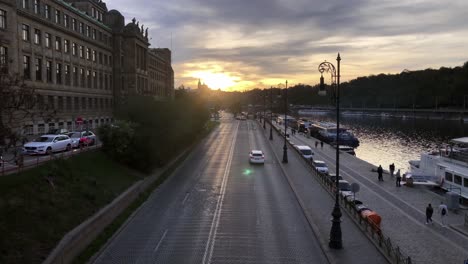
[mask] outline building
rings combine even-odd
[[[54,106],[58,113],[53,120],[46,122],[42,120],[25,120],[24,134],[39,134],[54,128],[76,129],[76,118],[82,119],[92,128],[112,121],[114,105],[124,101],[127,96],[135,94],[150,96],[165,99],[173,99],[173,74],[169,50],[150,52],[148,38],[148,29],[140,28],[134,18],[131,23],[124,25],[124,17],[116,10],[108,11],[106,4],[99,0],[0,0],[0,67],[12,75],[17,74],[24,78],[26,86],[35,88],[39,101]],[[147,61],[156,61],[153,68]]]

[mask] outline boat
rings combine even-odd
[[[318,122],[320,123],[315,123],[311,125],[309,129],[312,136],[325,142],[329,144],[336,144],[337,132],[337,127],[335,123],[329,122]],[[348,129],[344,127],[340,127],[339,132],[339,144],[349,146],[355,148],[359,146],[359,141]]]
[[[415,184],[432,185],[436,185],[447,191],[455,192],[465,199],[468,199],[468,137],[463,137],[450,140],[449,144],[439,150],[421,154],[420,160],[413,160],[409,161],[410,169],[406,176],[406,182],[409,178]]]

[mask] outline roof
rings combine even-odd
[[[300,145],[295,146],[299,149],[312,149],[308,146],[302,145]]]
[[[458,144],[468,144],[468,137],[462,137],[460,138],[456,138],[451,140],[451,142]]]
[[[320,163],[325,164],[325,162],[320,160],[315,160],[312,162],[316,163]]]

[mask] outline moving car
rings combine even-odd
[[[71,150],[72,146],[72,142],[69,136],[65,135],[51,135],[47,134],[40,137],[31,142],[26,143],[23,148],[24,153],[29,154],[51,154],[55,152],[66,150],[67,151]]]
[[[67,135],[71,138],[72,142],[72,147],[76,148],[77,147],[92,145],[96,144],[96,136],[93,132],[89,131],[74,131],[76,132],[71,132]]]
[[[250,163],[259,163],[263,164],[265,161],[263,152],[260,150],[252,150],[249,154],[249,159]]]
[[[340,145],[339,148],[340,151],[350,154],[355,156],[356,154],[353,147],[342,145]]]
[[[316,160],[315,159],[312,163],[313,167],[319,172],[321,173],[328,174],[329,171],[327,166],[324,161]]]
[[[301,145],[297,145],[296,147],[301,153],[303,157],[307,159],[311,159],[312,158],[314,154],[312,150],[309,146]]]

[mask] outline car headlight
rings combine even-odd
[[[42,149],[46,147],[44,146],[41,146],[37,147],[37,149]]]

